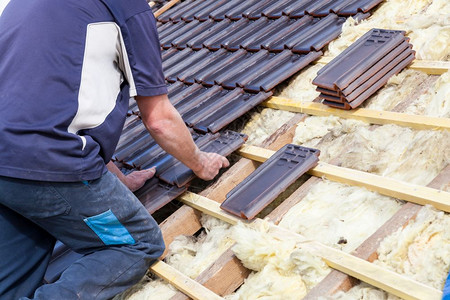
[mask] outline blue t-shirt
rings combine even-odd
[[[75,181],[97,179],[105,170],[105,165],[110,159],[114,151],[123,126],[130,97],[159,95],[167,93],[161,63],[161,55],[155,20],[149,6],[145,0],[11,0],[0,16],[0,176],[47,181]]]

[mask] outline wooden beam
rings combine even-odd
[[[155,18],[159,17],[162,14],[179,2],[181,0],[171,0],[158,10],[154,13]]]
[[[430,75],[441,75],[445,73],[449,70],[450,70],[450,62],[448,61],[440,61],[420,60],[414,60],[407,68],[423,72]],[[323,57],[318,60],[314,63],[327,64],[330,62],[335,58],[332,57]]]
[[[221,203],[226,199],[226,194],[228,193],[254,171],[260,164],[259,162],[255,161],[246,158],[242,158],[237,162],[229,169],[211,186],[206,189],[200,193],[201,195],[209,198]]]
[[[193,299],[198,300],[202,300],[206,299],[217,300],[224,299],[211,291],[199,283],[193,280],[169,265],[161,261],[158,261],[150,267],[150,271],[169,283]]]
[[[308,102],[300,102],[290,99],[278,97],[272,97],[261,105],[271,108],[308,114],[318,116],[328,116],[332,115],[347,119],[353,119],[363,121],[369,123],[381,125],[389,124],[393,124],[420,130],[450,130],[450,118],[442,118],[419,115],[414,115],[389,111],[383,111],[360,108],[349,110],[336,109],[320,103]]]
[[[196,233],[201,227],[200,219],[201,215],[198,211],[191,208],[187,206],[183,206],[173,213],[165,220],[160,224],[161,230],[166,247],[166,248],[163,254],[160,258],[164,258],[168,252],[168,247],[177,236],[182,235],[192,235]]]
[[[227,295],[235,291],[242,283],[241,278],[247,278],[251,271],[243,266],[240,260],[237,258],[232,250],[233,245],[225,252],[222,255],[217,261],[199,275],[196,280],[212,291],[223,296]]]
[[[415,281],[354,256],[315,241],[308,240],[304,237],[276,225],[271,225],[271,231],[279,237],[285,238],[296,241],[298,246],[321,257],[331,268],[335,269],[388,292],[405,299],[418,299],[422,300],[429,299],[441,299],[443,292]],[[220,209],[220,204],[205,197],[187,192],[180,197],[180,201],[184,203],[231,224],[235,224],[239,221],[244,221],[231,215]],[[251,222],[263,222],[259,218]]]
[[[218,259],[198,276],[194,280],[213,292],[221,296],[227,295],[235,291],[243,282],[243,278],[247,278],[251,271],[243,266],[240,260],[237,258],[232,250],[233,245],[226,250]],[[181,292],[178,292],[177,294],[170,298],[170,300],[187,300],[190,298]]]
[[[411,184],[398,180],[369,173],[347,168],[340,167],[323,162],[319,162],[317,166],[308,171],[308,174],[315,176],[350,185],[363,187],[375,192],[402,200],[422,205],[430,204],[436,208],[446,212],[450,212],[450,193],[427,187]],[[275,151],[253,146],[245,145],[238,150],[240,155],[252,159],[263,162],[273,155]]]
[[[427,76],[422,80],[416,86],[410,89],[408,93],[403,94],[402,100],[395,105],[390,111],[395,112],[404,113],[408,107],[410,107],[412,103],[416,102],[423,94],[427,93],[429,89],[433,90],[436,83],[440,76]]]
[[[278,130],[266,139],[260,146],[268,149],[277,151],[278,150],[287,144],[292,143],[295,133],[298,124],[304,121],[308,116],[305,114],[297,114],[287,122],[281,126]]]

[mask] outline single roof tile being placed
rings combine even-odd
[[[301,176],[318,163],[319,150],[313,149],[291,144],[287,144],[278,151],[231,191],[227,195],[226,200],[219,206],[224,210],[240,217],[248,219],[252,219],[295,181]]]

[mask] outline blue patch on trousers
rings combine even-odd
[[[98,215],[83,219],[84,221],[99,237],[105,245],[117,245],[134,244],[135,241],[128,231],[120,222],[111,210],[105,212]]]

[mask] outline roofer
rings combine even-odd
[[[144,123],[155,140],[167,151],[189,167],[201,178],[208,180],[213,178],[221,167],[229,166],[227,159],[217,154],[201,152],[195,145],[180,116],[169,102],[162,69],[159,43],[154,18],[145,0],[53,0],[27,1],[11,0],[0,17],[0,262],[0,299],[16,299],[22,297],[33,297],[37,299],[108,299],[128,288],[142,278],[148,268],[163,252],[164,244],[157,224],[133,194],[105,166],[113,154],[124,123],[130,96],[136,98]],[[60,240],[74,250],[86,255],[70,266],[56,283],[40,286],[56,239]],[[134,190],[152,176],[152,172],[136,173],[126,178],[110,162],[107,166]]]

